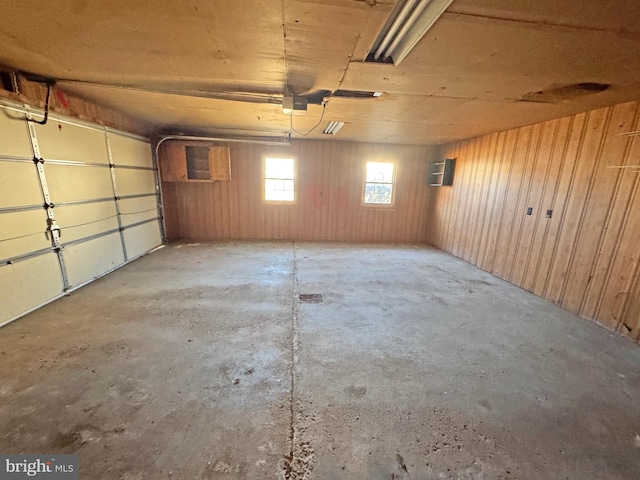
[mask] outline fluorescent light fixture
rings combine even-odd
[[[398,65],[433,25],[454,0],[399,0],[392,11],[390,16],[375,41],[365,61],[383,63],[391,63]]]
[[[333,135],[337,134],[340,130],[345,124],[344,122],[338,121],[329,121],[326,125],[322,132],[324,134],[329,134]]]

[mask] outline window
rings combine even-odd
[[[264,165],[264,197],[265,201],[280,202],[295,202],[295,179],[294,174],[295,166],[295,162],[293,158],[280,158],[266,157]]]
[[[393,205],[394,192],[393,188],[395,179],[394,176],[394,163],[372,162],[367,162],[366,171],[366,176],[364,192],[364,204],[381,205]]]

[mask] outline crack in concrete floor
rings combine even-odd
[[[299,341],[299,293],[297,273],[297,265],[296,246],[295,241],[292,245],[293,256],[292,283],[291,347],[291,363],[290,367],[291,379],[290,408],[291,417],[290,422],[290,438],[291,446],[289,454],[284,459],[283,471],[285,480],[308,480],[312,474],[315,454],[310,442],[301,439],[301,432],[298,428],[298,417],[302,416],[301,407],[296,401],[295,380]]]

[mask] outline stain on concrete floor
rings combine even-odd
[[[448,255],[427,247],[233,242],[220,244],[172,245],[142,259],[0,330],[0,453],[79,453],[81,478],[121,479],[254,478],[309,479],[393,479],[640,478],[640,404],[640,347]],[[320,292],[323,305],[299,303],[299,293]]]

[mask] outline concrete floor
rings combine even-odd
[[[516,479],[640,479],[640,347],[444,253],[426,248],[276,243],[229,243],[206,245],[174,245],[154,253],[0,330],[0,453],[79,453],[80,479],[208,479],[212,478],[349,479]],[[300,293],[322,293],[325,302],[311,305],[295,300]]]

